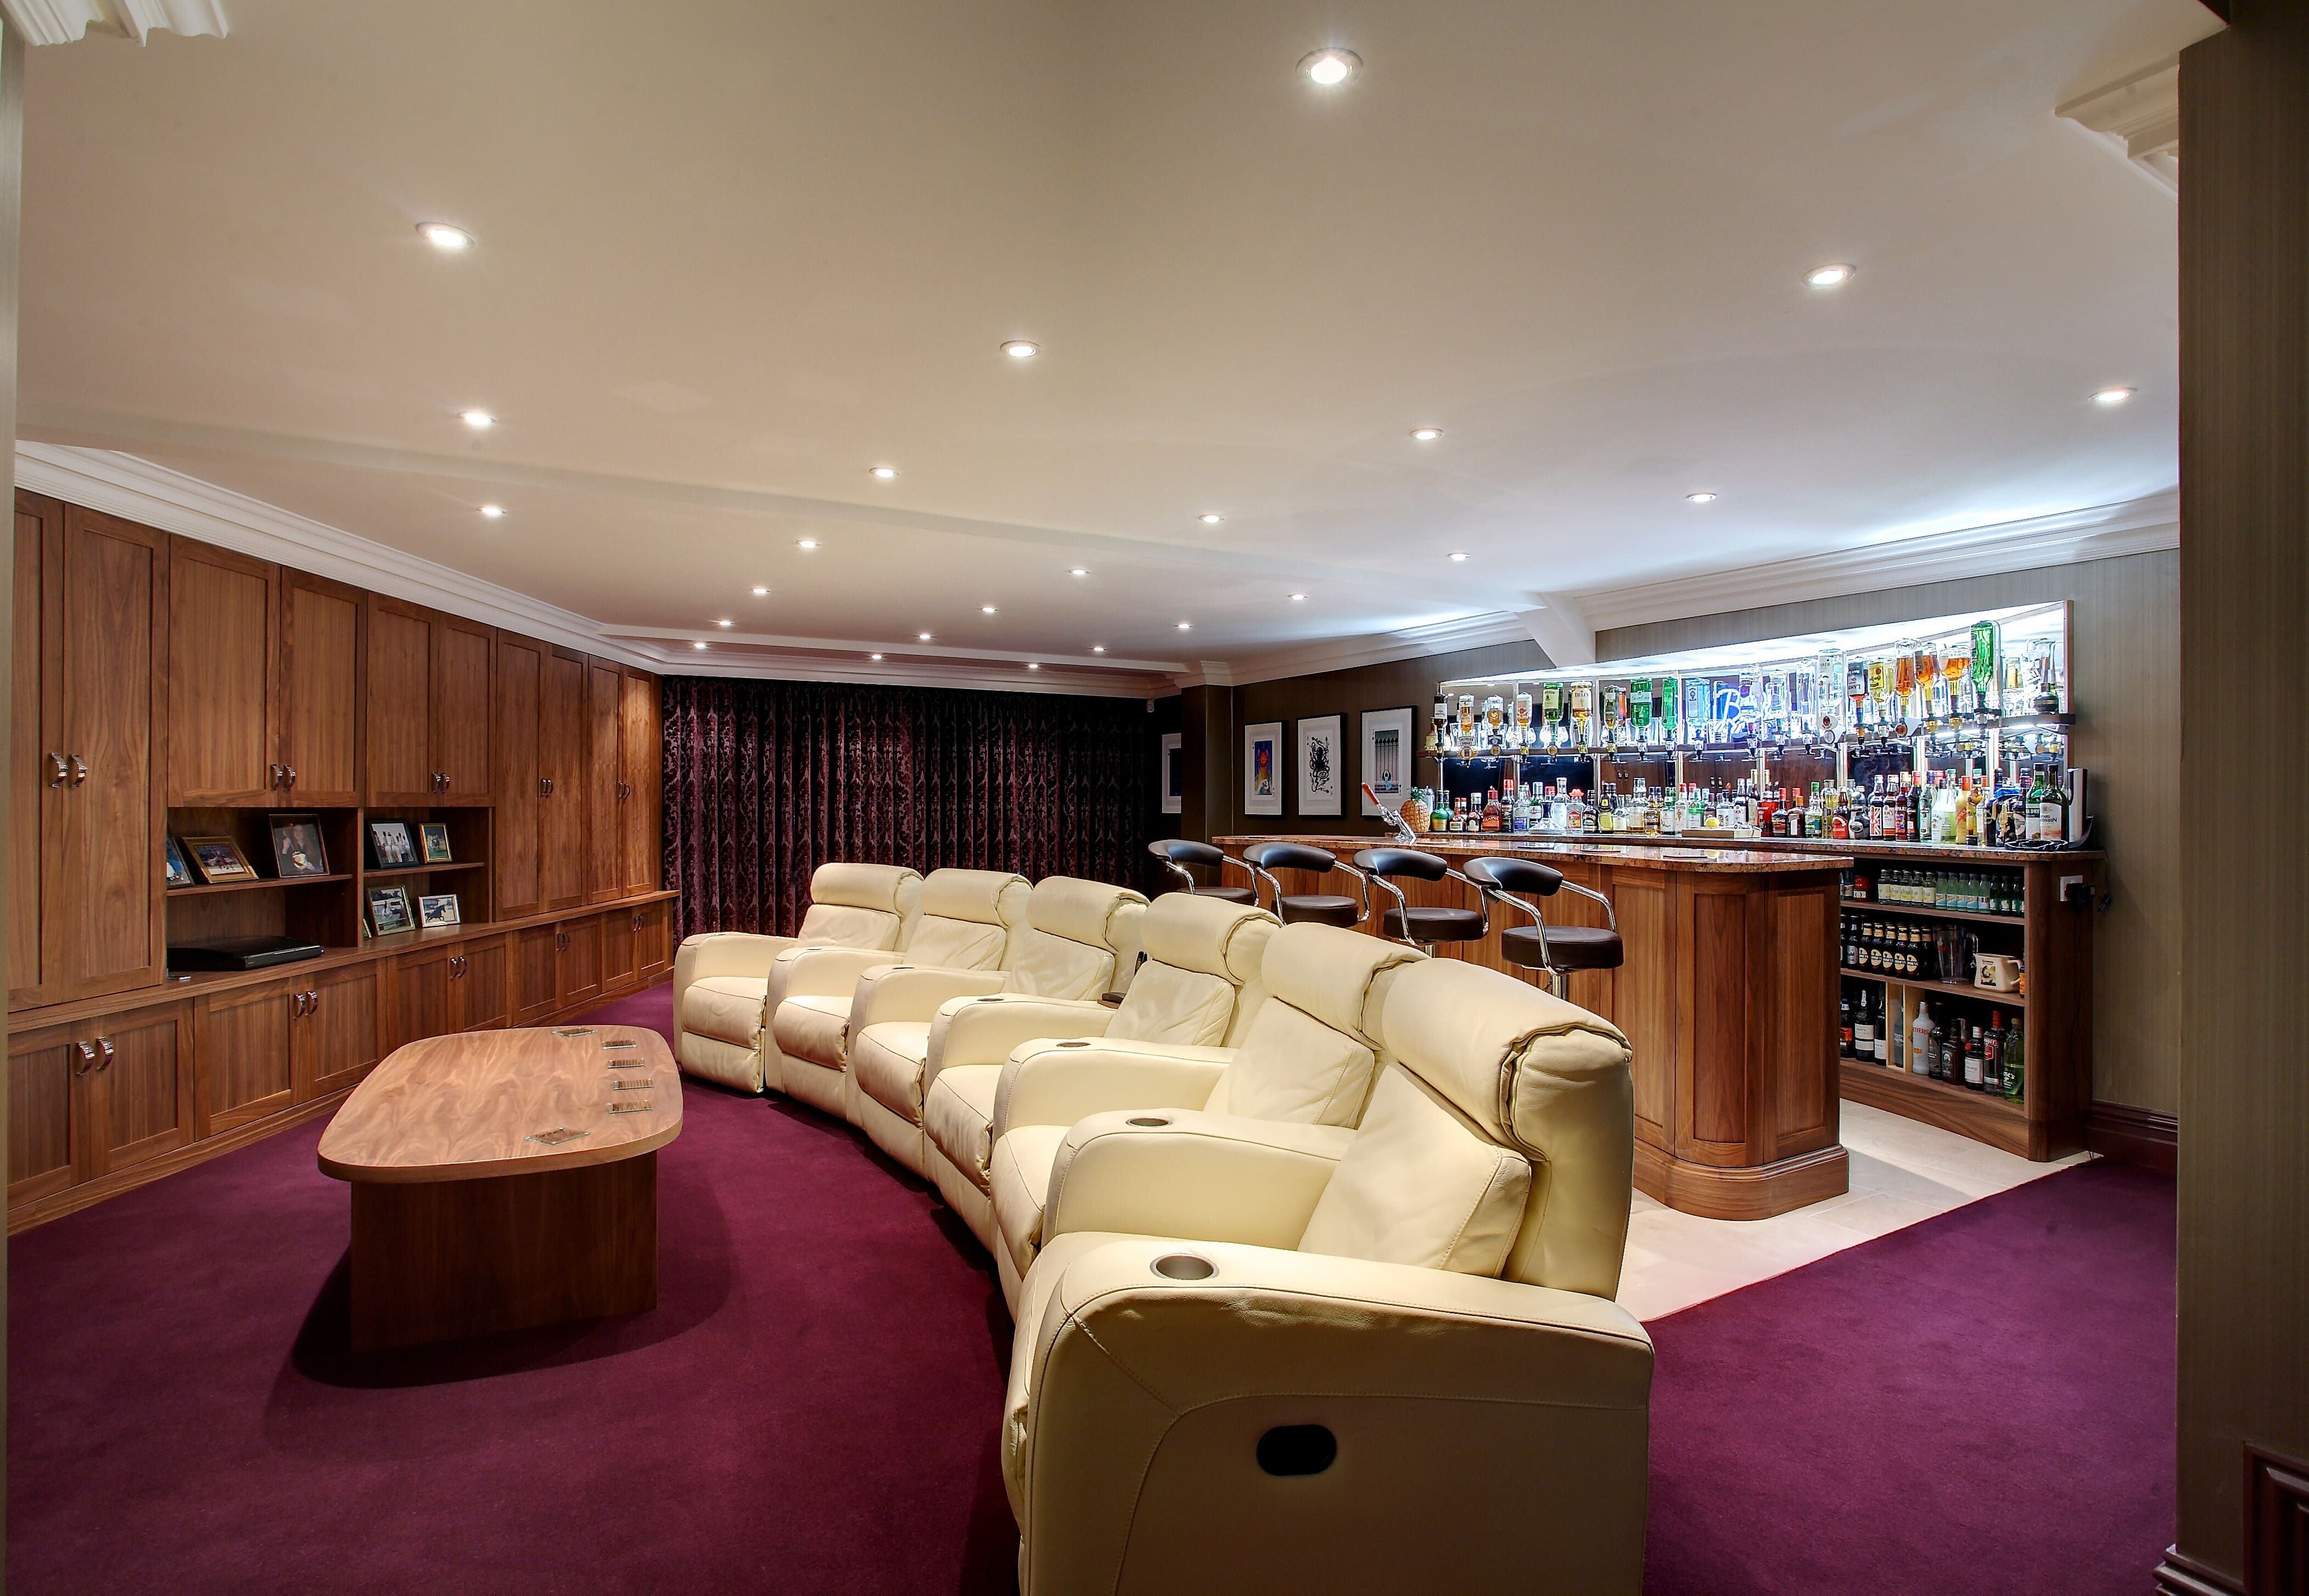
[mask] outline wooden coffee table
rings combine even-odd
[[[568,1321],[643,1312],[657,1304],[656,1151],[680,1133],[683,1095],[666,1042],[653,1029],[622,1026],[577,1026],[462,1034],[417,1041],[394,1051],[350,1094],[320,1140],[319,1169],[351,1185],[351,1342],[364,1353]]]

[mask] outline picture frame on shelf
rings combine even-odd
[[[185,854],[175,837],[165,837],[166,848],[165,852],[166,888],[172,889],[194,886],[196,882]]]
[[[1342,737],[1343,716],[1336,714],[1322,716],[1301,717],[1297,722],[1298,812],[1302,816],[1323,817],[1338,816],[1342,811],[1342,791],[1346,776]]]
[[[406,889],[396,884],[385,887],[370,887],[367,893],[370,921],[376,935],[383,936],[412,929],[413,916]]]
[[[417,900],[419,924],[424,930],[460,925],[461,920],[458,897],[453,893],[420,895]]]
[[[1245,815],[1280,816],[1283,812],[1284,775],[1283,724],[1279,720],[1249,724],[1243,728],[1242,809]]]
[[[1396,811],[1409,794],[1413,782],[1414,750],[1412,741],[1414,708],[1408,707],[1363,711],[1361,716],[1362,778],[1364,786],[1379,801],[1376,805],[1367,797],[1361,801],[1362,813],[1367,818],[1380,818]]]
[[[1166,815],[1181,814],[1183,806],[1182,733],[1173,733],[1162,735],[1160,757],[1160,812]]]
[[[448,828],[445,822],[426,822],[419,825],[422,862],[427,864],[445,864],[453,862]]]
[[[414,868],[420,863],[415,840],[407,821],[372,820],[367,822],[374,868],[384,870]]]
[[[330,872],[317,815],[308,814],[272,814],[267,818],[278,877],[284,879],[326,876]]]
[[[243,854],[235,839],[228,836],[186,837],[182,840],[183,848],[192,868],[203,883],[211,885],[260,880],[260,876]]]

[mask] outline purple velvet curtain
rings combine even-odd
[[[791,932],[808,906],[810,873],[827,860],[1014,870],[1033,880],[1059,873],[1149,888],[1148,826],[1154,802],[1157,740],[1143,702],[1127,699],[843,684],[667,676],[663,682],[665,880],[679,889],[678,934],[711,930]]]

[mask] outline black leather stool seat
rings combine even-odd
[[[1193,895],[1229,903],[1255,906],[1256,898],[1252,889],[1241,886],[1227,885],[1197,888]]]
[[[1448,906],[1413,906],[1406,910],[1388,909],[1384,918],[1385,935],[1424,944],[1479,940],[1484,934],[1484,918],[1478,911]]]
[[[1280,918],[1286,924],[1311,923],[1352,930],[1362,919],[1362,908],[1357,899],[1345,896],[1309,894],[1286,896],[1279,899]]]
[[[1617,968],[1623,963],[1623,944],[1620,933],[1608,928],[1570,925],[1548,928],[1544,956],[1537,926],[1512,926],[1502,931],[1502,953],[1507,959],[1524,967],[1586,970]]]

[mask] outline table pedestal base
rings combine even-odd
[[[1639,1139],[1635,1147],[1634,1185],[1669,1208],[1702,1217],[1742,1220],[1767,1218],[1844,1193],[1848,1190],[1848,1158],[1840,1143],[1760,1166],[1724,1168],[1680,1159]]]

